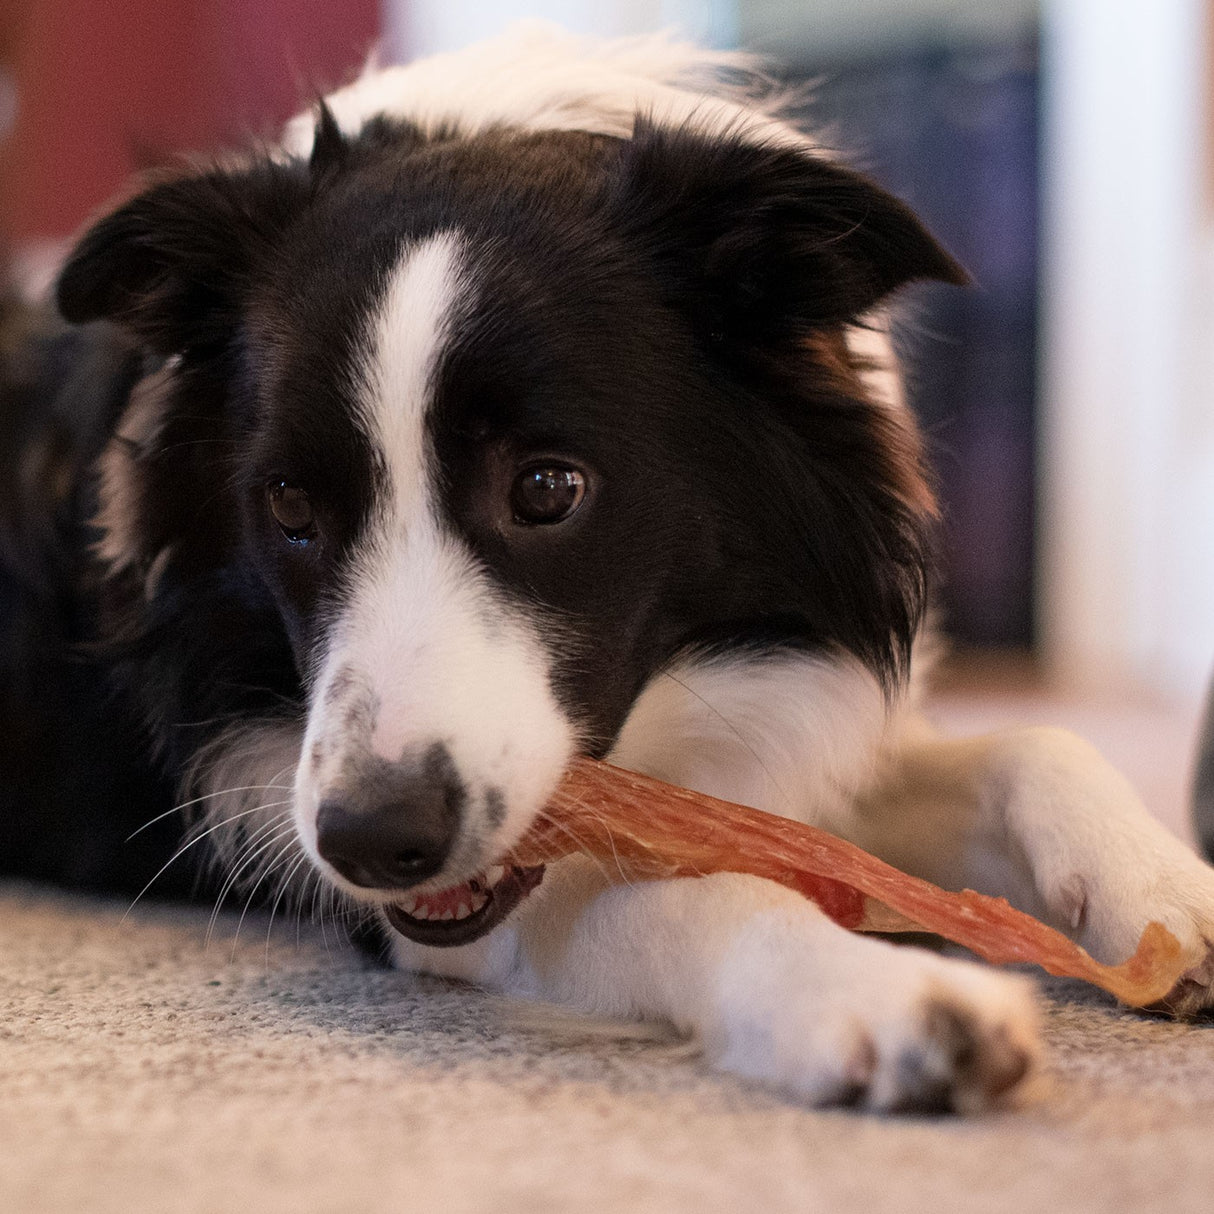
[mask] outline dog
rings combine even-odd
[[[622,886],[582,856],[532,870],[501,864],[579,753],[826,828],[937,884],[1001,895],[1064,930],[1102,961],[1121,961],[1152,919],[1176,934],[1191,965],[1172,1003],[1188,1013],[1214,1004],[1214,872],[1149,816],[1125,781],[1079,738],[1037,727],[960,740],[936,736],[918,712],[936,507],[890,340],[891,310],[906,283],[966,277],[906,206],[820,149],[762,89],[746,57],[701,52],[664,37],[597,43],[531,27],[457,54],[366,74],[290,124],[279,142],[155,180],[95,222],[67,257],[56,285],[61,320],[10,312],[6,327],[6,498],[1,512],[6,647],[3,848],[6,869],[101,888],[140,888],[174,835],[177,801],[202,815],[157,888],[188,886],[188,860],[208,845],[228,886],[332,905],[381,935],[393,963],[604,1016],[666,1019],[697,1035],[712,1064],[810,1102],[886,1110],[978,1110],[1010,1098],[1039,1059],[1038,1017],[1027,979],[841,930],[810,903],[771,883],[735,874]]]

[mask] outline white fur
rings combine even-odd
[[[722,70],[756,81],[758,59],[738,52],[711,52],[662,34],[602,41],[580,38],[540,21],[518,24],[504,34],[455,53],[439,55],[401,67],[367,71],[359,79],[325,98],[343,132],[355,134],[369,118],[382,114],[407,120],[429,134],[454,123],[462,134],[476,134],[500,125],[535,130],[576,130],[615,136],[630,135],[638,112],[662,123],[715,134],[732,133],[749,140],[811,146],[806,135],[773,116],[780,106],[775,96],[764,107],[756,103],[755,90],[729,86],[721,77]],[[305,113],[288,122],[281,144],[292,154],[307,155],[313,143],[314,117]]]
[[[771,656],[735,655],[683,663],[653,679],[636,701],[610,757],[615,763],[682,786],[807,822],[833,818],[871,783],[887,726],[887,705],[875,677],[853,658],[788,653]]]
[[[435,368],[470,290],[459,235],[446,231],[405,249],[389,280],[366,342],[364,382],[360,387],[361,425],[376,451],[382,455],[390,486],[382,499],[386,506],[385,527],[407,526],[429,509],[430,454],[425,435],[425,416],[430,405]]]
[[[468,813],[446,868],[428,884],[439,889],[494,863],[518,838],[551,792],[574,749],[574,732],[551,691],[547,653],[530,621],[496,589],[462,541],[443,528],[434,498],[433,458],[425,428],[435,366],[469,288],[457,238],[443,233],[406,250],[391,277],[367,344],[368,369],[362,395],[362,422],[387,475],[379,506],[351,566],[348,600],[330,628],[324,660],[313,689],[303,757],[297,772],[295,810],[302,844],[339,887],[364,900],[368,894],[333,874],[316,852],[316,812],[352,760],[365,753],[391,761],[423,754],[434,743],[444,744],[469,795]],[[494,823],[487,809],[490,795],[500,796],[504,819]],[[335,685],[350,685],[337,696]]]
[[[186,847],[206,839],[226,888],[238,887],[251,893],[257,883],[272,876],[276,895],[293,886],[297,901],[315,870],[304,871],[305,856],[291,827],[294,773],[299,760],[303,726],[292,720],[263,720],[234,725],[197,756],[187,784],[193,795],[182,808],[194,809],[199,823]]]

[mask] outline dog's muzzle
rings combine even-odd
[[[472,942],[500,923],[542,879],[544,867],[498,866],[451,887],[409,893],[439,875],[455,850],[468,808],[468,793],[445,746],[436,743],[419,761],[389,762],[369,756],[347,766],[341,788],[330,793],[321,801],[316,818],[316,849],[322,859],[347,882],[383,897],[385,917],[398,932],[417,943],[436,946],[455,946]]]

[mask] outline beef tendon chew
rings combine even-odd
[[[829,917],[848,929],[879,932],[926,931],[954,942],[992,963],[1030,962],[1055,975],[1082,978],[1132,1006],[1164,1005],[1187,968],[1178,940],[1159,923],[1149,923],[1133,956],[1119,965],[1103,965],[1063,935],[1000,899],[970,891],[950,892],[899,871],[857,847],[818,828],[680,788],[594,760],[576,759],[545,811],[512,853],[509,862],[528,866],[544,864],[574,853],[590,855],[621,881],[700,876],[722,871],[746,873],[775,881],[814,901]]]

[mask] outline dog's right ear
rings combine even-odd
[[[211,345],[232,332],[232,310],[238,307],[257,264],[320,183],[345,162],[350,146],[324,100],[319,103],[312,151],[309,161],[263,159],[238,170],[215,170],[166,182],[148,189],[95,224],[80,241],[60,273],[56,298],[62,315],[73,324],[109,318],[161,355]]]
[[[214,345],[232,332],[233,312],[238,308],[257,263],[307,196],[307,176],[300,166],[265,163],[235,171],[216,170],[163,183],[150,188],[96,223],[83,237],[63,267],[57,285],[57,303],[64,318],[75,323],[107,318],[127,330],[141,343],[163,355]]]

